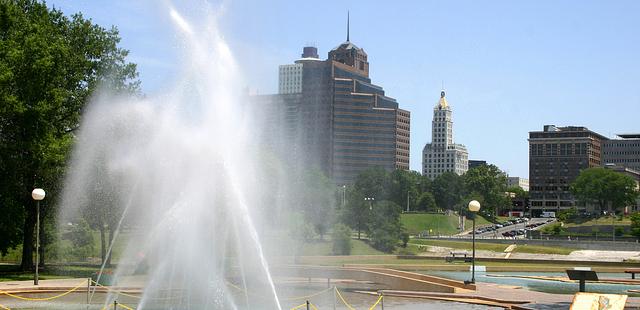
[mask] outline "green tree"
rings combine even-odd
[[[631,234],[637,238],[638,239],[640,239],[640,212],[634,212],[630,217],[631,223],[630,227],[631,231]]]
[[[365,196],[359,191],[355,187],[351,186],[346,188],[346,202],[344,207],[339,210],[339,221],[357,232],[359,241],[361,238],[361,232],[366,230],[366,226],[370,218],[369,205],[364,200]]]
[[[303,181],[299,190],[302,195],[300,203],[302,207],[303,213],[306,221],[312,225],[322,240],[324,235],[333,222],[335,207],[335,195],[336,189],[329,178],[328,178],[319,170],[314,170],[303,176]]]
[[[381,167],[374,167],[363,171],[357,177],[354,185],[355,189],[362,193],[365,197],[372,198],[379,201],[384,200],[388,200],[390,196],[391,180],[389,173]]]
[[[50,9],[43,3],[33,0],[0,0],[0,103],[0,187],[0,230],[3,236],[0,240],[0,252],[4,253],[22,242],[22,259],[21,268],[25,270],[32,268],[35,218],[34,204],[30,197],[31,190],[35,187],[44,187],[48,194],[41,207],[48,210],[43,216],[52,215],[68,155],[73,139],[73,131],[79,127],[81,111],[94,91],[101,85],[116,92],[138,92],[136,65],[126,62],[127,51],[117,47],[120,40],[117,29],[106,30],[77,14],[67,17],[58,9]]]
[[[557,216],[558,221],[565,222],[575,218],[578,214],[578,212],[577,208],[573,207],[565,210],[562,210],[556,213],[556,218]]]
[[[409,210],[414,211],[417,209],[418,201],[421,194],[421,187],[422,177],[419,172],[399,169],[396,169],[389,175],[391,179],[390,182],[391,187],[389,191],[389,200],[403,207],[403,211],[407,206],[407,201],[409,204]]]
[[[410,239],[410,236],[408,232],[404,231],[403,231],[400,236],[402,243],[402,247],[405,248],[406,248]]]
[[[351,232],[350,228],[342,224],[337,224],[333,226],[332,236],[332,240],[333,244],[332,247],[332,251],[334,255],[350,255],[351,251]]]
[[[465,191],[464,179],[460,176],[452,172],[445,172],[437,177],[432,184],[434,198],[438,207],[444,210],[454,210],[460,203]]]
[[[374,204],[371,211],[372,215],[371,219],[368,224],[367,232],[371,245],[378,250],[385,252],[391,252],[395,249],[403,231],[400,219],[401,207],[394,203],[389,201],[381,201]]]
[[[601,211],[605,211],[608,207],[611,211],[615,211],[626,206],[634,204],[638,196],[637,185],[634,179],[629,176],[623,174],[609,169],[601,168],[590,168],[582,171],[571,185],[570,189],[574,196],[579,200],[585,203],[592,203],[598,205]]]
[[[62,239],[69,241],[72,245],[66,249],[70,252],[66,255],[71,254],[72,257],[76,259],[85,259],[90,256],[93,251],[94,247],[94,242],[93,238],[92,231],[89,226],[85,221],[79,221],[78,223],[74,224],[70,227],[68,231],[63,234]]]
[[[417,203],[417,209],[421,211],[436,211],[437,209],[437,205],[434,197],[432,193],[430,192],[423,192],[420,196]]]
[[[524,199],[530,198],[529,197],[529,192],[525,190],[518,186],[513,186],[515,187],[510,187],[506,189],[506,192],[513,193],[515,196],[515,198]]]
[[[469,191],[477,193],[483,197],[483,213],[494,216],[495,217],[499,208],[507,207],[511,204],[509,199],[506,195],[507,179],[506,175],[494,165],[482,165],[469,170],[464,176],[464,182],[466,187]]]

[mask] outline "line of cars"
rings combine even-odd
[[[480,228],[476,230],[476,234],[481,234],[500,230],[503,228],[523,223],[527,223],[524,228],[518,229],[514,229],[502,232],[501,235],[504,237],[514,237],[523,235],[527,235],[526,234],[528,230],[532,230],[540,226],[553,221],[553,219],[545,220],[539,222],[533,223],[529,223],[530,219],[526,218],[517,218],[510,220],[490,226]],[[472,232],[468,233],[471,234]]]
[[[476,229],[476,234],[480,234],[495,231],[505,227],[529,221],[529,219],[527,218],[518,218],[510,220],[501,223],[495,224],[491,226],[484,227]]]
[[[549,220],[542,221],[540,222],[532,223],[525,225],[525,228],[521,229],[513,230],[502,233],[502,236],[508,238],[526,235],[528,231],[534,230],[534,229],[538,227],[554,221],[553,219],[549,219]]]

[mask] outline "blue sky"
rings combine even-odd
[[[429,141],[432,110],[438,99],[442,81],[445,85],[448,101],[454,109],[454,142],[466,144],[472,159],[487,160],[514,176],[528,177],[528,131],[540,130],[546,124],[585,126],[606,136],[640,131],[640,1],[291,1],[235,1],[215,2],[212,6],[220,15],[220,26],[247,78],[247,86],[264,94],[277,92],[277,65],[294,62],[306,43],[315,43],[324,59],[329,50],[345,40],[346,11],[351,13],[351,41],[365,49],[369,56],[371,78],[374,83],[384,87],[388,95],[397,99],[403,109],[411,110],[411,169],[420,171],[422,146]],[[170,84],[175,73],[179,46],[169,20],[166,2],[149,0],[128,1],[108,0],[59,0],[47,2],[69,14],[79,11],[98,24],[118,27],[122,38],[121,47],[131,50],[130,60],[137,63],[144,92],[151,95]],[[203,1],[176,1],[178,10],[187,16],[200,14]]]

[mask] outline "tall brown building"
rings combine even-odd
[[[557,127],[553,125],[545,125],[542,131],[534,131],[529,133],[529,172],[531,212],[533,216],[539,215],[544,211],[556,211],[576,206],[576,202],[569,189],[570,185],[583,169],[602,166],[602,144],[607,138],[584,127]]]
[[[358,47],[348,40],[330,51],[326,60],[317,59],[317,49],[313,47],[305,47],[301,58],[293,64],[279,66],[279,95],[256,96],[255,101],[267,107],[270,112],[276,114],[272,128],[277,138],[272,144],[279,146],[288,163],[299,169],[319,168],[338,184],[352,183],[360,172],[371,167],[381,167],[390,171],[396,169],[409,169],[410,125],[410,112],[399,108],[398,102],[385,94],[383,88],[372,83],[369,74],[368,56],[363,49]]]

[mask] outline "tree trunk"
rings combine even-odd
[[[105,233],[105,229],[104,225],[100,225],[100,229],[99,227],[100,232],[101,250],[101,263],[103,264],[105,263],[106,255],[106,242],[105,237],[106,239]]]
[[[21,265],[20,269],[23,271],[28,271],[33,269],[34,265],[33,255],[34,245],[34,234],[36,218],[35,209],[36,208],[31,205],[34,204],[30,201],[25,201],[25,218],[23,232],[23,239],[22,250]]]
[[[108,238],[107,242],[108,248],[112,248],[113,238],[114,234],[112,229],[110,225],[109,227],[108,232]],[[111,265],[112,252],[108,252],[107,255],[107,261],[106,266],[108,267],[112,266]]]

